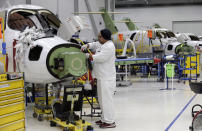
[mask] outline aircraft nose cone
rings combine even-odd
[[[87,72],[86,63],[86,59],[85,54],[80,51],[80,47],[79,45],[71,44],[63,44],[58,46],[57,46],[50,50],[47,57],[47,62],[46,62],[48,70],[53,76],[59,79],[61,79],[72,76],[78,77],[81,76]]]

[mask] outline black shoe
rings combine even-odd
[[[101,128],[115,128],[116,126],[115,122],[113,123],[106,123],[104,122],[98,126]]]
[[[101,125],[103,122],[100,120],[95,122],[97,125]]]

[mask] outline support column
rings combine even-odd
[[[56,9],[57,7],[56,11],[56,15],[59,19],[59,0],[57,0],[57,5]]]
[[[26,0],[26,4],[31,4],[31,0]]]
[[[109,11],[109,0],[105,0],[105,7],[106,11]]]
[[[115,0],[111,0],[110,7],[112,12],[115,12]],[[115,20],[114,14],[112,14],[112,20]]]
[[[79,0],[74,0],[74,12],[79,12]],[[79,14],[75,14],[73,15],[77,15]]]
[[[92,14],[89,14],[89,15],[91,22],[93,30],[93,31],[96,37],[98,34],[98,32],[94,18]],[[85,0],[86,5],[88,12],[92,12],[92,9],[91,8],[88,0]]]

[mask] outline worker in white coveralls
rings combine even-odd
[[[115,59],[115,48],[114,44],[111,40],[111,32],[107,29],[102,29],[98,35],[98,42],[89,43],[81,47],[81,50],[90,49],[94,50],[95,54],[93,55],[86,53],[87,58],[91,59],[93,62],[93,74],[94,76],[97,80],[97,89],[98,99],[100,106],[102,112],[100,120],[95,122],[101,128],[115,128],[116,126],[115,121],[115,117],[114,98],[113,100],[116,84],[116,80]]]

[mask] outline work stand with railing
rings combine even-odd
[[[197,53],[193,54],[190,54],[174,56],[173,57],[172,59],[166,59],[166,57],[162,59],[160,63],[158,63],[158,81],[164,81],[164,78],[166,78],[167,82],[167,89],[169,89],[168,87],[168,83],[169,79],[178,79],[178,82],[183,81],[185,82],[187,80],[197,80],[197,76],[198,77],[200,72],[199,68],[199,59],[200,55]]]

